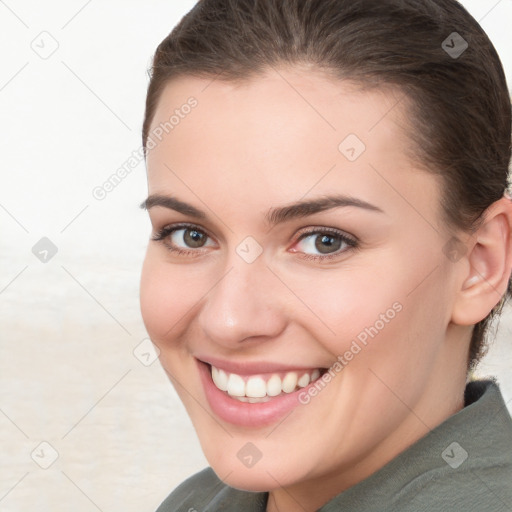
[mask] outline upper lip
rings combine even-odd
[[[320,369],[323,367],[317,366],[309,366],[291,365],[282,363],[262,361],[250,362],[240,362],[230,361],[208,356],[195,356],[199,361],[223,370],[229,373],[234,373],[240,375],[252,375],[276,372],[307,371],[316,369]]]

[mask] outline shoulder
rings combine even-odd
[[[179,485],[164,501],[157,510],[157,512],[167,512],[181,510],[189,510],[184,507],[187,503],[192,503],[191,497],[194,496],[194,499],[201,498],[215,491],[219,485],[220,481],[211,468],[207,468],[192,476]]]
[[[338,495],[322,508],[320,512],[338,512],[345,509],[354,512],[436,512],[440,511],[463,512],[509,512],[512,501],[512,420],[497,383],[491,380],[469,382],[465,390],[465,407],[453,415],[369,477]]]
[[[266,493],[253,493],[232,488],[222,482],[210,467],[190,477],[181,484],[165,499],[156,512],[203,512],[221,510],[228,512],[241,510],[258,512],[266,510]]]
[[[470,382],[465,391],[465,401],[466,407],[438,428],[433,430],[425,441],[421,456],[425,458],[432,457],[437,458],[437,464],[432,464],[422,475],[415,475],[398,495],[398,500],[405,505],[405,510],[428,511],[432,509],[473,512],[485,510],[496,512],[509,512],[512,501],[512,420],[498,386],[494,380]]]

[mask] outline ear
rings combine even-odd
[[[469,240],[465,244],[468,250],[464,257],[466,264],[459,267],[463,269],[458,282],[458,290],[452,310],[452,322],[459,325],[473,325],[484,319],[507,291],[512,267],[512,201],[509,195],[504,197],[490,205],[483,215],[483,221],[478,230],[470,236]]]

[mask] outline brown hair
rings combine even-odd
[[[503,68],[496,51],[484,31],[469,13],[455,0],[200,0],[156,49],[150,74],[142,136],[145,151],[151,123],[163,89],[171,78],[185,75],[235,81],[250,78],[277,64],[305,64],[331,72],[334,76],[374,87],[394,85],[410,99],[410,117],[416,127],[410,134],[418,161],[429,171],[441,176],[445,185],[441,202],[445,219],[451,226],[470,232],[476,228],[485,210],[494,202],[502,197],[507,185],[511,148],[511,104]],[[499,316],[505,301],[512,293],[512,285],[510,281],[507,293],[485,319],[474,325],[468,359],[468,370],[472,370],[485,352],[484,340],[491,321]]]

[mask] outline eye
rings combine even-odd
[[[357,247],[357,242],[354,238],[350,237],[338,230],[331,228],[322,228],[309,231],[301,235],[292,252],[300,252],[304,253],[304,258],[309,259],[329,259],[336,257],[350,249]]]
[[[152,239],[163,243],[169,251],[179,254],[190,254],[199,252],[198,249],[211,246],[216,244],[207,244],[211,240],[208,234],[196,226],[187,224],[179,224],[181,225],[166,226],[155,234]]]

